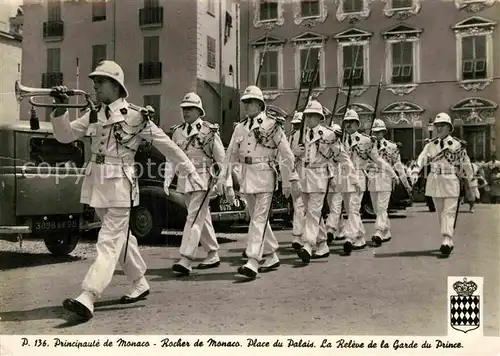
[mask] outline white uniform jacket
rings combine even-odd
[[[254,118],[246,118],[236,125],[226,155],[222,179],[226,178],[236,163],[241,166],[240,173],[240,192],[246,194],[269,193],[274,191],[278,181],[276,164],[279,164],[283,187],[290,187],[291,181],[298,180],[298,174],[294,170],[294,157],[280,122],[266,116],[265,112],[262,112]]]
[[[406,171],[401,161],[399,149],[396,143],[383,138],[380,140],[373,143],[378,152],[379,156],[398,172],[401,181],[407,180]],[[372,162],[367,166],[368,182],[368,190],[374,192],[387,192],[392,191],[392,183],[391,176],[381,170],[381,168]]]
[[[470,189],[478,185],[474,179],[472,167],[465,146],[465,142],[451,136],[441,139],[437,138],[427,143],[418,158],[415,167],[412,171],[412,178],[414,183],[421,169],[430,163],[430,172],[427,177],[425,195],[438,198],[443,198],[458,197],[460,193],[460,178],[465,178],[468,182]]]
[[[179,174],[176,189],[179,193],[187,193],[199,190],[208,190],[210,177],[214,178],[224,161],[225,153],[223,145],[219,135],[219,125],[210,123],[199,118],[191,124],[191,130],[188,123],[177,125],[172,128],[172,140],[183,150],[194,165],[203,183],[203,188],[193,187],[190,182],[186,177]],[[169,187],[175,173],[168,164],[165,173],[165,185]],[[227,185],[232,187],[232,176],[228,174],[227,181]],[[214,180],[210,186],[214,186],[216,182]]]
[[[397,175],[390,165],[386,161],[382,159],[371,137],[363,133],[357,132],[350,134],[346,134],[344,145],[345,150],[349,155],[356,170],[359,183],[362,191],[366,190],[366,171],[370,164],[374,164],[389,177],[397,177]],[[339,186],[340,191],[345,192],[354,192],[355,188],[341,167]]]
[[[334,178],[335,174],[335,165],[345,166],[346,175],[348,179],[353,181],[357,180],[353,164],[340,142],[336,141],[336,134],[329,128],[319,125],[312,129],[313,136],[311,141],[309,133],[311,129],[307,128],[303,137],[305,150],[304,155],[297,159],[296,166],[299,173],[302,191],[304,193],[326,193],[329,178]],[[292,144],[292,149],[299,145],[300,131],[294,133]]]
[[[180,148],[159,128],[139,111],[140,107],[130,104],[124,99],[119,99],[109,105],[110,112],[109,119],[106,118],[104,105],[98,112],[97,123],[89,123],[90,110],[81,117],[71,122],[67,110],[63,116],[55,117],[51,115],[55,138],[63,143],[70,143],[87,135],[91,137],[92,143],[91,148],[92,156],[85,169],[85,176],[82,184],[81,203],[90,205],[95,208],[130,207],[133,200],[133,207],[139,204],[139,188],[137,182],[134,157],[139,146],[143,139],[149,142],[167,157],[174,160],[178,168],[185,176],[195,171],[195,167]]]

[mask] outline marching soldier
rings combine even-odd
[[[343,192],[348,199],[345,200],[345,205],[347,206],[349,202],[349,193],[342,190],[343,186],[340,177],[341,165],[338,163],[334,163],[332,168],[333,170],[333,176],[330,181],[330,185],[327,200],[329,208],[329,213],[325,223],[326,226],[327,240],[329,244],[336,240],[344,240],[344,235],[343,231],[344,225],[342,215],[342,210]],[[336,136],[335,141],[338,141],[338,145],[342,145],[341,139],[342,135],[342,130],[340,126],[332,122],[331,128],[334,132]]]
[[[390,222],[387,211],[393,187],[393,180],[375,164],[368,165],[368,189],[370,193],[372,204],[376,215],[375,230],[372,240],[376,246],[380,246],[384,242],[391,240]],[[384,138],[387,131],[384,121],[375,118],[372,128],[372,132],[376,139],[376,148],[380,157],[395,169],[399,175],[400,180],[406,189],[409,195],[411,195],[411,189],[404,166],[401,162],[399,151],[397,144]]]
[[[143,138],[148,140],[166,156],[174,159],[178,169],[196,187],[202,183],[193,165],[183,151],[172,142],[169,137],[150,120],[146,110],[124,100],[128,97],[128,92],[124,84],[124,74],[121,67],[113,61],[102,61],[89,76],[93,81],[97,99],[102,104],[98,111],[92,110],[71,123],[66,108],[57,108],[51,115],[55,138],[60,142],[69,143],[88,135],[92,137],[92,157],[86,168],[81,193],[81,203],[89,205],[94,208],[102,223],[96,244],[97,256],[82,284],[83,291],[76,299],[65,299],[62,306],[83,318],[90,319],[93,315],[94,303],[111,281],[117,263],[119,260],[125,274],[132,283],[130,291],[120,299],[122,303],[133,303],[148,296],[150,289],[145,277],[146,265],[140,254],[136,238],[130,234],[129,221],[131,208],[139,203],[139,191],[134,166],[134,156]],[[56,87],[55,103],[67,103],[66,87]]]
[[[301,237],[303,233],[303,226],[305,215],[304,205],[301,194],[298,196],[292,196],[294,213],[293,217],[292,242],[292,248],[299,252],[302,247],[301,242]],[[292,148],[293,142],[296,132],[299,132],[303,116],[302,112],[296,112],[293,117],[291,122],[292,126],[292,130],[290,134],[288,139]]]
[[[336,136],[332,129],[320,125],[320,119],[324,119],[323,106],[317,101],[310,101],[303,113],[307,128],[305,134],[304,144],[299,143],[300,132],[295,133],[294,138],[293,151],[298,161],[298,169],[305,211],[304,232],[302,236],[303,248],[297,253],[304,263],[309,263],[311,258],[324,258],[329,256],[329,248],[327,243],[326,234],[320,233],[320,224],[324,230],[324,223],[321,215],[328,183],[331,176],[331,162],[342,164],[346,167],[347,173],[355,184],[356,178],[353,164],[340,143],[335,140]],[[312,255],[312,249],[317,246],[317,250]]]
[[[357,113],[351,109],[346,112],[344,119],[346,135],[344,143],[344,147],[349,154],[357,172],[359,186],[355,187],[350,181],[346,181],[341,171],[341,177],[344,191],[351,193],[347,210],[348,214],[348,220],[345,227],[345,231],[346,241],[343,247],[345,253],[350,254],[353,249],[361,249],[366,247],[365,235],[365,231],[360,214],[361,203],[366,187],[366,178],[365,171],[369,163],[375,163],[380,170],[385,172],[390,177],[392,181],[397,182],[398,177],[390,165],[380,157],[371,137],[363,133],[358,132],[360,125],[360,120]]]
[[[207,257],[202,263],[198,265],[198,269],[206,269],[218,267],[220,263],[218,252],[219,248],[212,222],[209,206],[209,195],[215,184],[215,165],[223,164],[225,153],[218,131],[218,125],[207,122],[202,119],[205,115],[201,99],[196,93],[187,93],[180,104],[185,122],[181,125],[173,126],[172,139],[187,155],[194,165],[203,182],[203,187],[191,187],[189,180],[182,176],[178,176],[177,192],[184,194],[187,211],[187,216],[180,248],[181,259],[172,267],[174,271],[183,275],[188,275],[192,269],[192,262],[195,258],[197,249],[200,242],[207,252]],[[164,188],[168,196],[168,190],[174,175],[172,170],[167,170],[165,175]],[[228,175],[228,186],[232,186],[232,176]]]
[[[418,174],[423,167],[430,164],[430,172],[427,178],[426,187],[426,196],[432,197],[438,214],[438,218],[441,234],[444,238],[440,247],[441,255],[448,256],[453,249],[453,233],[460,193],[460,178],[463,177],[468,184],[466,185],[469,190],[474,189],[478,183],[474,180],[472,168],[465,147],[466,143],[450,135],[454,128],[450,116],[445,113],[439,113],[436,117],[433,124],[436,129],[437,137],[425,145],[424,149],[417,159],[416,167],[412,170],[412,184],[414,184],[418,178]]]
[[[227,186],[226,177],[232,172],[232,164],[239,162],[241,166],[240,192],[244,194],[246,198],[251,219],[249,227],[246,254],[248,258],[247,263],[238,268],[238,273],[254,280],[258,273],[268,271],[279,267],[280,263],[276,251],[278,247],[278,242],[268,222],[268,217],[274,191],[278,180],[276,176],[276,161],[278,152],[280,157],[280,169],[282,176],[283,192],[286,198],[292,194],[299,195],[298,175],[294,171],[294,157],[280,123],[266,115],[264,98],[261,90],[255,86],[249,86],[244,92],[241,99],[247,117],[236,125],[228,148],[219,183],[219,191],[224,191],[228,199],[234,199],[234,192],[232,188]],[[264,264],[259,269],[259,261],[265,256]]]

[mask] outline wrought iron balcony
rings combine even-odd
[[[55,86],[59,86],[63,84],[63,73],[61,72],[44,72],[46,73],[42,73],[42,88],[51,88]]]
[[[140,27],[144,29],[151,28],[157,28],[163,26],[163,7],[160,6],[156,7],[146,7],[139,10],[139,23]]]
[[[43,38],[47,41],[61,41],[64,37],[64,22],[62,21],[47,21],[43,23]]]
[[[145,62],[139,64],[139,79],[141,83],[146,84],[156,84],[162,82],[162,62]]]

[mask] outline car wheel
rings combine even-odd
[[[44,236],[44,241],[45,245],[49,252],[55,256],[63,256],[67,255],[73,251],[76,247],[78,243],[79,238],[78,234],[74,233],[62,233],[58,234],[54,234],[49,236]]]
[[[150,199],[143,199],[139,206],[135,207],[132,211],[130,225],[131,231],[137,239],[139,245],[150,242],[156,241],[161,235],[163,229],[160,218],[159,209],[152,204]]]

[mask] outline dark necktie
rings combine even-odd
[[[348,146],[351,147],[352,145],[352,139],[350,135],[348,137]]]
[[[251,118],[249,121],[249,130],[251,130],[253,126],[254,122],[254,118]]]
[[[380,150],[381,146],[381,142],[379,141],[377,141],[377,149]]]
[[[189,123],[187,126],[187,135],[189,135],[190,134],[192,130],[192,127]]]
[[[106,105],[105,110],[105,114],[107,119],[109,119],[111,115],[111,111],[108,105],[107,107]]]
[[[444,143],[442,139],[440,139],[440,148],[443,149],[444,147]]]
[[[314,137],[314,133],[313,129],[308,129],[310,130],[309,133],[309,140],[312,141]]]

